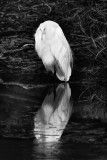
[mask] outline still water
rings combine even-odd
[[[1,88],[0,93],[0,160],[38,160],[36,159],[53,160],[67,159],[74,160],[107,160],[107,129],[106,124],[107,120],[106,105],[106,91],[105,87],[95,83],[61,83],[59,84],[54,84],[31,86],[27,86],[15,84],[1,84],[0,87]]]

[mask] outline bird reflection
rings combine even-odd
[[[72,110],[72,104],[70,103],[71,91],[69,84],[59,84],[56,90],[56,95],[54,99],[54,92],[52,91],[48,93],[43,102],[41,108],[37,113],[34,119],[34,131],[36,139],[41,142],[55,142],[59,140],[68,121],[70,117]]]

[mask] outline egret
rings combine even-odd
[[[42,61],[44,65],[47,70],[47,71],[51,71],[53,74],[57,76],[59,80],[67,82],[70,78],[73,66],[73,54],[68,43],[66,38],[60,26],[55,22],[49,20],[40,24],[36,31],[35,35],[34,33],[35,41],[35,50],[36,50],[39,57]]]

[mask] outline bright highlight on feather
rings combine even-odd
[[[71,75],[73,64],[73,54],[68,43],[66,38],[61,28],[56,22],[50,21],[46,21],[43,23],[41,23],[36,31],[35,35],[35,48],[39,57],[40,58],[41,58],[43,63],[45,67],[48,71],[52,71],[52,73],[56,74],[59,80],[67,82],[68,81],[69,81]]]

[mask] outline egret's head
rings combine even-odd
[[[36,42],[38,39],[48,41],[46,40],[50,40],[54,39],[57,34],[57,33],[61,32],[61,29],[57,23],[49,20],[47,21],[46,21],[40,24],[35,34],[35,38]]]
[[[34,33],[35,43],[35,48],[37,52],[39,51],[42,46],[41,47],[41,43],[43,39],[43,33],[45,29],[45,28],[41,23],[40,25],[37,29],[35,35]]]
[[[39,26],[39,28],[42,33],[46,31],[46,27],[44,23],[41,23]]]
[[[56,33],[56,29],[58,28],[58,24],[52,21],[45,21],[45,22],[40,24],[39,28],[41,32],[43,37],[41,37],[45,40],[51,40],[55,37]]]
[[[45,27],[44,23],[41,23],[37,29],[35,35],[34,33],[35,43],[40,43],[45,39],[46,33],[46,25]]]
[[[44,46],[46,50],[46,47],[45,47],[48,42],[49,42],[51,45],[56,38],[57,40],[57,35],[59,34],[63,34],[61,33],[62,31],[59,25],[55,22],[48,20],[50,21],[46,21],[40,24],[36,31],[35,36],[34,34],[35,42],[35,48],[37,51],[40,57],[41,57],[40,54],[43,54],[41,52],[43,49]]]

